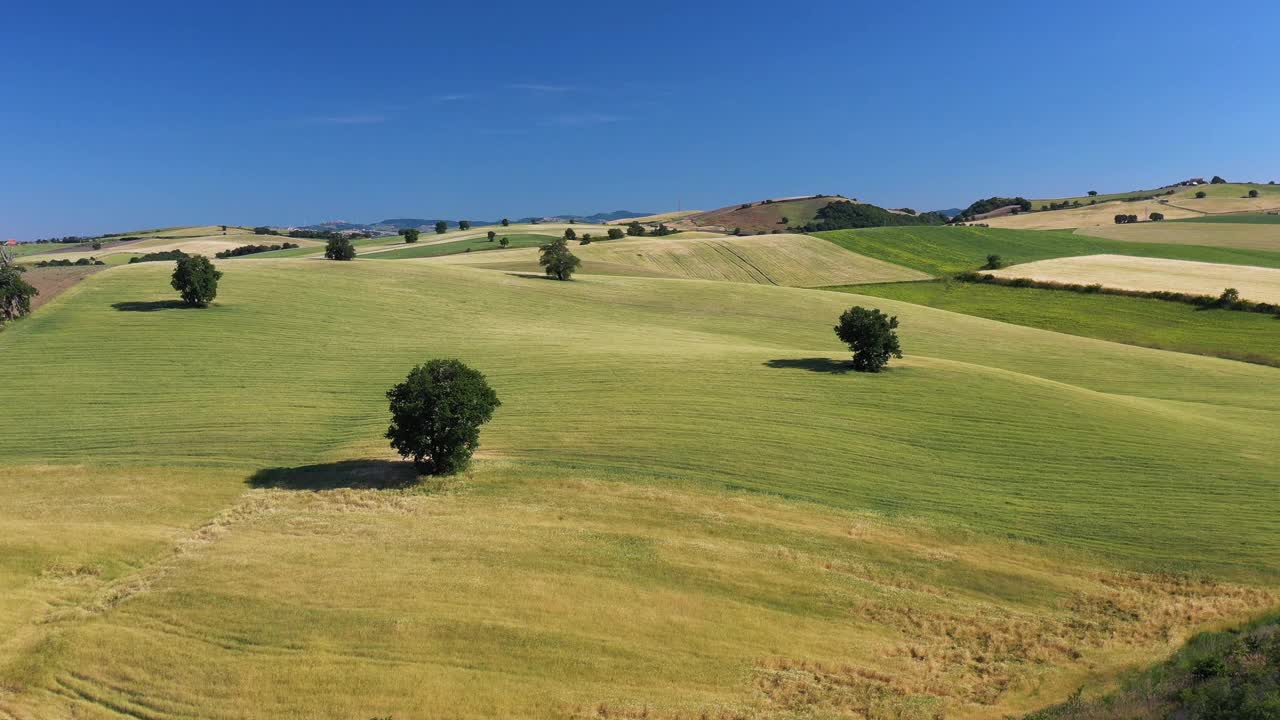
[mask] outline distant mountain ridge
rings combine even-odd
[[[459,219],[402,217],[390,218],[371,223],[355,223],[344,221],[334,221],[302,226],[298,227],[308,230],[351,230],[393,233],[402,229],[432,229],[437,222],[444,221],[451,227],[458,227]],[[509,218],[510,222],[517,223],[569,221],[597,224],[630,217],[641,217],[654,214],[649,212],[621,210],[586,215],[566,214]],[[500,224],[500,220],[481,220],[462,218],[468,220],[473,227],[496,225]]]

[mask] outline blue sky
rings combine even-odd
[[[709,208],[771,196],[834,192],[881,204],[929,209],[956,206],[993,194],[1053,195],[1127,190],[1215,172],[1231,179],[1280,180],[1280,97],[1272,63],[1280,8],[1270,3],[909,2],[693,3],[687,2],[283,3],[247,3],[11,3],[0,25],[0,237],[28,238],[200,223],[307,223],[338,219],[370,221],[392,216],[492,218],[546,213]]]

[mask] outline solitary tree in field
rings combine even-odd
[[[577,239],[576,231],[572,228],[566,228],[564,232],[564,239],[569,240],[573,240]]]
[[[0,324],[16,319],[30,312],[31,298],[38,294],[38,290],[25,281],[21,274],[26,270],[18,266],[6,263],[0,263]]]
[[[437,234],[443,234],[447,232],[448,226],[446,221],[441,220],[436,222],[434,227]]]
[[[1000,255],[996,254],[991,254],[987,256],[987,261],[982,269],[993,270],[999,269],[1003,267],[1003,261]]]
[[[546,275],[562,281],[570,280],[573,273],[581,263],[580,259],[571,253],[568,247],[566,238],[558,238],[540,246],[540,263],[544,268]]]
[[[493,413],[501,404],[483,374],[454,359],[436,359],[414,368],[405,380],[387,391],[392,419],[386,434],[392,448],[399,452],[402,457],[411,458],[419,472],[435,475],[448,474],[464,469],[478,445],[480,427],[491,419]]]
[[[1255,198],[1259,197],[1259,191],[1256,189],[1250,189],[1247,195],[1251,198]]]
[[[327,241],[325,253],[325,257],[330,260],[345,261],[349,261],[353,259],[356,254],[354,246],[349,238],[342,236],[335,236]]]
[[[898,326],[897,318],[885,315],[878,309],[866,309],[858,305],[843,312],[834,330],[839,339],[847,344],[853,352],[852,367],[859,372],[878,372],[887,364],[891,357],[903,358],[895,330]]]
[[[1086,194],[1091,197],[1096,197],[1099,193],[1095,190],[1091,190]]]
[[[1149,220],[1158,222],[1159,221],[1163,221],[1165,218],[1164,214],[1160,212],[1153,212],[1149,214]]]
[[[1197,191],[1194,196],[1198,199],[1203,199],[1207,197],[1207,193],[1204,191]]]
[[[218,281],[222,276],[209,259],[201,255],[188,255],[177,260],[171,281],[171,286],[178,291],[184,303],[193,307],[206,307],[216,297]]]
[[[499,244],[502,248],[507,248],[509,245],[509,239],[505,236],[500,239]]]
[[[409,228],[401,231],[406,243],[414,243],[418,242],[420,235],[419,229],[414,228]]]
[[[592,237],[590,233],[584,233],[581,238],[579,242],[580,245],[589,245],[592,241]]]
[[[458,224],[460,230],[469,230],[471,226],[470,220],[460,220]]]
[[[487,232],[487,238],[489,242],[494,242],[496,238],[496,232],[492,230]]]
[[[1211,184],[1225,184],[1228,182],[1220,176],[1215,175],[1211,180]]]
[[[612,227],[608,229],[607,234],[608,239],[612,240],[621,239],[626,235],[622,229],[616,227]]]
[[[509,219],[507,218],[503,218],[501,222],[501,226],[505,227],[509,226]]]

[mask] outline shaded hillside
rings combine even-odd
[[[795,227],[801,227],[814,222],[819,211],[834,201],[849,199],[838,195],[818,195],[798,198],[767,200],[736,205],[690,215],[670,224],[683,229],[706,229],[730,232],[739,229],[746,233],[754,234],[769,233],[775,230],[783,231]]]

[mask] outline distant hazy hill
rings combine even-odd
[[[371,223],[330,222],[301,226],[305,230],[357,230],[391,232],[409,228],[429,229],[442,220],[452,227],[458,227],[458,219],[401,217],[403,218],[390,218]],[[510,222],[523,223],[538,221],[567,221],[571,219],[578,222],[597,224],[618,219],[648,215],[652,213],[621,210],[586,215],[566,214],[510,218]],[[465,218],[475,227],[500,224],[500,220],[486,220]]]

